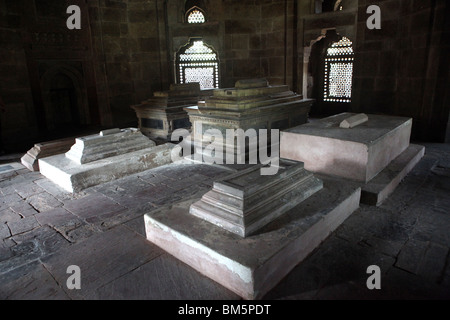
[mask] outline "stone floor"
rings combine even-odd
[[[166,253],[146,240],[144,233],[143,213],[191,197],[199,197],[209,190],[214,179],[230,173],[226,169],[204,165],[169,165],[124,178],[74,194],[67,193],[38,173],[28,171],[15,164],[0,163],[0,299],[142,299],[235,300],[239,297]],[[361,206],[311,254],[272,290],[266,295],[264,299],[450,299],[450,144],[426,144],[426,155],[381,207]],[[367,275],[366,270],[369,265],[378,265],[381,269],[381,290],[368,290],[366,286]],[[66,271],[69,265],[78,265],[81,271],[81,290],[69,290],[65,284],[69,276]]]

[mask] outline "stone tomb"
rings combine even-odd
[[[165,142],[170,141],[172,132],[177,129],[186,129],[190,130],[191,126],[187,112],[182,108],[197,105],[200,98],[200,87],[199,83],[189,83],[183,84],[170,85],[170,90],[161,92],[155,92],[153,97],[145,101],[138,105],[131,106],[135,111],[139,121],[139,127],[142,133],[151,139]]]
[[[221,135],[225,138],[227,129],[241,129],[245,132],[249,129],[255,129],[257,134],[259,129],[284,129],[306,123],[311,106],[314,100],[310,99],[302,99],[302,96],[289,90],[288,86],[284,85],[270,86],[266,79],[250,79],[237,81],[234,88],[212,90],[213,94],[195,106],[185,108],[189,115],[189,119],[192,124],[193,142],[196,153],[203,153],[203,146],[211,142],[203,136],[208,129],[215,129],[220,131]],[[240,151],[233,145],[227,145],[227,141],[220,141],[216,138],[216,143],[222,143],[225,148],[234,148],[236,155],[242,156]],[[247,152],[249,147],[247,144]]]
[[[158,146],[135,128],[126,129],[114,129],[102,131],[98,134],[77,138],[71,149],[67,153],[39,159],[40,172],[49,179],[69,192],[78,192],[86,188],[159,166],[172,162],[170,152],[174,145],[169,143]]]
[[[204,195],[201,200],[193,204],[190,208],[190,213],[238,235],[245,237],[255,233],[260,229],[281,215],[319,190],[323,187],[322,181],[314,177],[312,173],[305,170],[302,163],[289,161],[282,161],[276,175],[264,176],[260,173],[260,165],[253,166],[219,181],[215,181],[212,190]]]
[[[281,132],[280,143],[280,157],[304,162],[306,170],[356,181],[362,183],[362,194],[361,199],[363,203],[378,205],[392,192],[401,180],[424,155],[424,147],[409,144],[412,124],[412,118],[380,115],[359,115],[351,113],[342,113],[303,125],[288,129]]]
[[[68,151],[75,142],[75,138],[66,138],[68,139],[63,139],[46,142],[38,143],[33,146],[21,159],[21,163],[27,168],[32,171],[39,171],[39,165],[38,161],[39,159],[63,153]]]
[[[318,179],[305,170],[301,162],[281,160],[279,172],[273,176],[261,176],[257,170],[261,165],[231,175],[214,184],[213,190],[204,195],[200,200],[193,199],[148,213],[144,216],[147,239],[182,261],[245,299],[260,299],[270,290],[310,253],[355,210],[359,207],[360,197],[360,187],[351,183],[343,183],[332,178]]]

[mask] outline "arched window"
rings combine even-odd
[[[325,59],[324,92],[324,101],[335,102],[351,102],[353,66],[354,55],[351,41],[348,38],[344,37],[339,41],[334,43],[327,49],[327,53]]]
[[[209,46],[204,43],[202,39],[191,39],[189,43],[178,51],[176,58],[177,82],[182,84],[183,83],[200,82],[200,89],[206,89],[219,88],[219,79],[218,60],[217,53]]]
[[[206,20],[204,12],[199,8],[198,7],[194,7],[187,11],[186,16],[186,20],[189,24],[204,23],[205,23]]]

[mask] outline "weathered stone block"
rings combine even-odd
[[[367,182],[374,177],[409,146],[412,123],[412,119],[401,117],[373,115],[368,115],[368,121],[352,129],[344,129],[339,127],[340,122],[355,114],[349,113],[341,113],[321,120],[282,131],[280,141],[280,157],[304,162],[306,170],[347,178],[358,181]]]
[[[220,131],[225,138],[227,129],[241,129],[245,131],[252,129],[256,130],[263,129],[277,129],[281,130],[299,125],[307,122],[308,114],[314,99],[302,99],[302,96],[290,91],[286,85],[270,86],[266,79],[246,79],[237,81],[234,88],[213,90],[212,96],[205,98],[205,102],[199,102],[198,106],[184,108],[189,113],[189,119],[193,126],[192,131],[198,147],[209,141],[201,141],[207,129],[215,129]],[[224,149],[235,148],[235,145],[227,145],[227,141],[219,141],[221,137],[215,137],[218,144],[223,142]]]
[[[126,129],[112,129],[103,131],[98,134],[77,138],[76,138],[75,143],[65,155],[70,160],[78,164],[84,164],[109,157],[124,154],[138,150],[151,147],[155,145],[153,141],[144,136],[138,129],[132,128]]]
[[[119,129],[112,129],[103,131],[99,134],[78,138],[72,148],[67,153],[39,159],[40,173],[67,191],[72,192],[77,192],[89,187],[119,178],[130,174],[139,172],[171,162],[171,150],[174,145],[166,144],[156,147],[155,142],[147,138],[137,128]]]
[[[363,114],[357,114],[355,115],[350,117],[343,120],[340,124],[340,128],[353,128],[359,125],[368,121],[368,119],[367,115]]]
[[[159,166],[167,164],[171,162],[171,156],[170,152],[174,145],[168,143],[163,145],[147,148],[98,160],[80,165],[70,160],[63,154],[45,158],[39,160],[40,172],[45,176],[68,192],[78,192],[86,188],[120,178],[135,173],[143,171]]]
[[[34,147],[27,151],[27,152],[21,159],[21,163],[31,171],[39,171],[38,159],[62,153],[69,151],[71,147],[75,142],[75,138],[70,138],[66,139],[52,141],[39,143],[34,145]]]

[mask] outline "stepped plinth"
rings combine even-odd
[[[209,138],[205,138],[209,130],[213,129],[221,134],[224,139],[215,136],[216,143],[221,143],[226,148],[233,148],[238,156],[242,156],[241,151],[236,149],[234,144],[227,143],[226,139],[227,129],[241,129],[245,132],[250,129],[254,129],[258,135],[260,129],[267,129],[269,133],[271,129],[281,130],[306,123],[311,106],[314,100],[310,99],[305,99],[300,95],[289,90],[288,86],[284,85],[270,86],[266,79],[250,79],[236,82],[235,87],[227,89],[217,89],[212,91],[212,96],[207,97],[196,106],[184,108],[189,113],[189,118],[192,125],[192,134],[194,138],[195,152],[203,153],[203,146],[209,143]]]
[[[322,181],[316,178],[309,172],[304,169],[303,163],[284,160],[281,160],[276,174],[268,176],[261,175],[260,169],[263,165],[256,165],[214,183],[212,190],[204,195],[201,200],[193,204],[190,208],[190,213],[200,218],[210,222],[242,237],[246,237],[255,233],[260,229],[318,191],[323,187]]]
[[[66,152],[70,149],[75,142],[75,138],[69,138],[65,139],[62,139],[50,141],[45,142],[37,143],[21,158],[21,163],[31,171],[39,171],[39,159]]]
[[[125,129],[112,129],[103,131],[97,134],[76,138],[75,143],[69,151],[65,153],[39,159],[40,173],[64,189],[69,192],[78,192],[86,188],[117,179],[134,173],[141,172],[159,166],[171,163],[171,151],[174,145],[169,143],[157,146],[155,142],[144,136],[137,128],[129,128]]]

